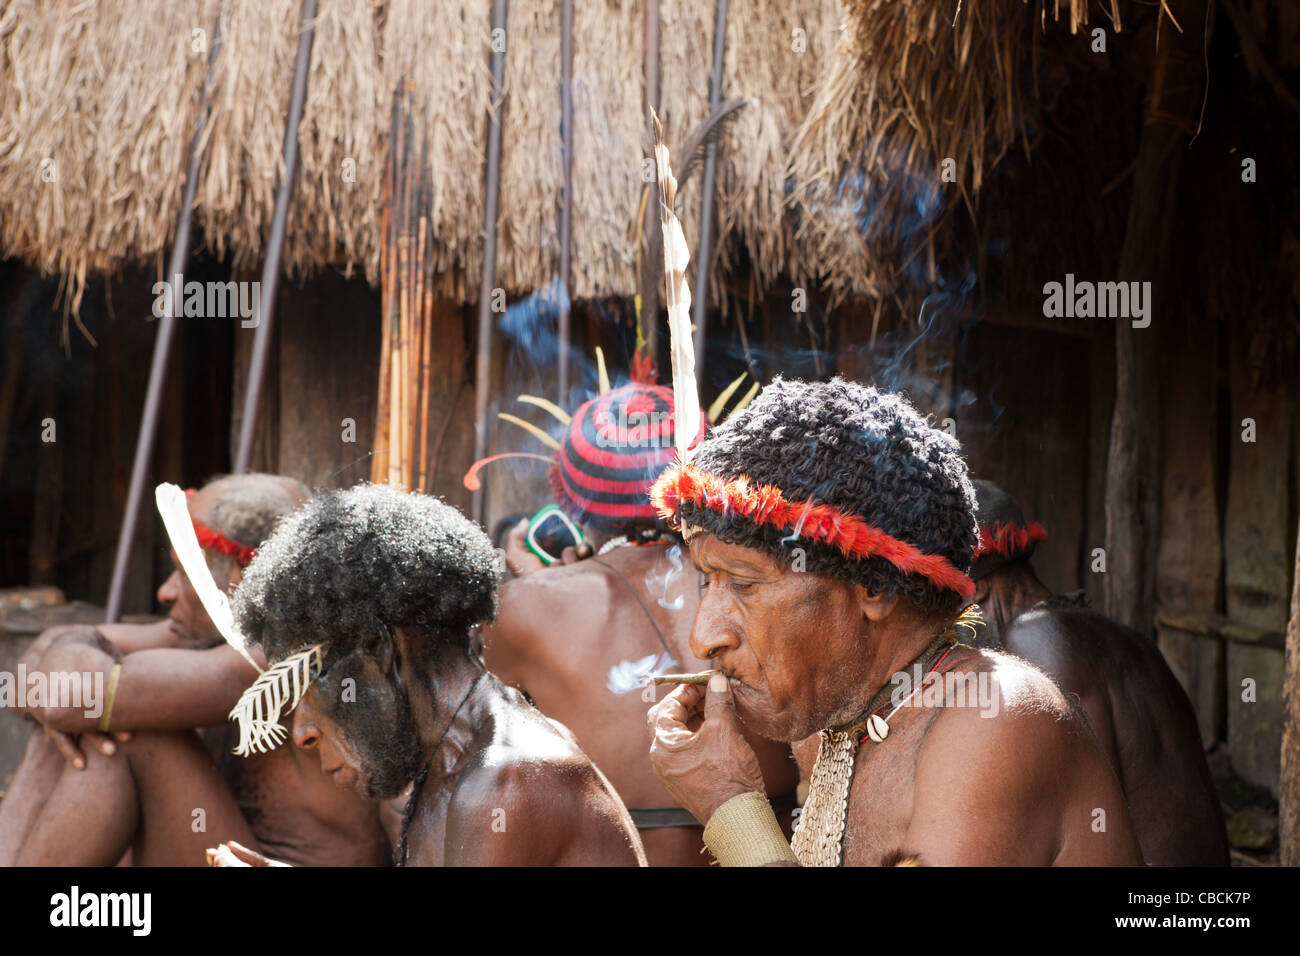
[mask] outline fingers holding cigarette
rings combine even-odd
[[[654,685],[707,685],[713,671],[707,671],[698,673],[675,675],[655,675],[652,679]]]

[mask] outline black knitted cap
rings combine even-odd
[[[837,378],[827,383],[776,379],[743,411],[715,430],[703,443],[685,470],[671,469],[655,486],[655,501],[681,523],[711,532],[725,542],[761,550],[789,566],[795,547],[804,549],[804,569],[865,586],[876,594],[905,596],[924,609],[954,611],[974,588],[966,576],[977,540],[974,492],[956,439],[930,426],[902,396]],[[812,502],[830,507],[812,522],[756,520],[772,513],[763,492],[731,492],[724,506],[716,488],[699,496],[700,483],[690,481],[699,472],[727,482],[744,476],[752,486],[773,486],[787,503]],[[857,548],[848,547],[844,526],[855,527]],[[749,515],[738,513],[732,502],[744,502]],[[802,505],[786,512],[806,515]],[[905,570],[919,565],[939,571]]]

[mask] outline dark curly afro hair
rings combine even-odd
[[[744,474],[754,483],[778,486],[790,499],[819,501],[849,512],[927,554],[941,555],[962,573],[969,569],[977,537],[974,491],[957,441],[922,417],[902,396],[838,378],[825,383],[775,378],[746,409],[715,430],[701,446],[693,465],[729,480]],[[925,610],[947,614],[961,608],[962,596],[936,586],[917,573],[905,573],[881,556],[850,560],[832,546],[686,501],[679,506],[679,518],[713,533],[724,542],[761,550],[788,565],[794,546],[807,551],[806,570],[864,585],[875,594],[904,596]]]
[[[415,630],[429,637],[467,648],[470,628],[495,616],[497,583],[495,553],[485,533],[461,512],[436,497],[401,493],[387,486],[366,484],[316,497],[282,521],[245,572],[234,598],[236,620],[248,640],[260,643],[272,664],[311,644],[326,643],[333,659],[398,627]]]

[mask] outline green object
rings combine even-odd
[[[529,550],[548,566],[558,563],[561,559],[563,549],[571,544],[576,547],[584,542],[582,531],[559,506],[552,504],[541,509],[530,520],[526,535],[526,544]],[[551,554],[549,548],[555,548],[560,554]],[[566,541],[566,537],[572,540]]]

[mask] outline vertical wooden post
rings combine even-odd
[[[1216,480],[1216,458],[1220,450],[1218,391],[1219,350],[1216,320],[1194,307],[1182,310],[1182,317],[1169,316],[1171,335],[1167,336],[1160,389],[1165,403],[1162,417],[1163,451],[1162,521],[1156,585],[1158,646],[1193,703],[1203,745],[1211,746],[1219,737],[1224,714],[1224,649],[1222,639],[1209,626],[1195,631],[1178,625],[1191,620],[1211,621],[1217,612],[1223,565],[1220,498]]]
[[[1199,116],[1206,0],[1169,2],[1183,31],[1162,23],[1161,45],[1153,67],[1133,183],[1133,194],[1117,277],[1123,282],[1151,282],[1146,327],[1135,328],[1131,320],[1121,317],[1116,324],[1116,401],[1112,420],[1106,491],[1106,545],[1105,607],[1108,615],[1150,637],[1153,623],[1155,571],[1160,521],[1160,412],[1157,362],[1159,330],[1164,314],[1162,297],[1186,148]]]
[[[1279,794],[1280,862],[1283,867],[1300,866],[1300,533],[1298,533],[1289,622],[1286,635],[1283,701],[1284,705]]]

